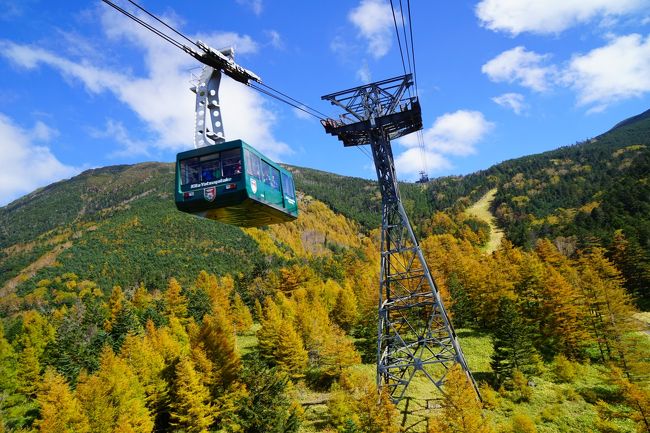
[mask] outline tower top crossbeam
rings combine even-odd
[[[373,141],[372,134],[381,129],[389,140],[395,139],[416,131],[422,128],[421,108],[417,97],[406,96],[408,88],[413,85],[412,75],[408,74],[322,96],[321,99],[329,101],[334,105],[343,108],[346,112],[337,119],[326,119],[321,121],[327,133],[336,136],[347,146],[355,146],[369,144]]]

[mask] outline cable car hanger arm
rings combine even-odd
[[[261,78],[252,72],[235,63],[233,59],[234,55],[234,48],[228,48],[220,51],[212,48],[199,40],[195,43],[203,52],[202,54],[183,44],[183,50],[205,65],[221,71],[226,75],[235,80],[244,84],[248,85],[250,80],[261,83]]]

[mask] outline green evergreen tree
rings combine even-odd
[[[299,406],[292,402],[287,393],[288,377],[274,369],[270,369],[258,361],[254,361],[246,365],[242,372],[242,380],[249,391],[238,404],[240,409],[239,416],[243,433],[296,433],[299,429],[300,425]]]
[[[83,370],[91,374],[99,368],[99,359],[104,343],[110,342],[109,336],[103,328],[106,315],[106,310],[98,299],[88,297],[83,303],[79,303],[69,310],[61,320],[57,328],[55,340],[49,345],[45,354],[48,364],[54,366],[66,379],[71,384],[76,384],[79,373]]]
[[[112,341],[113,349],[117,351],[119,350],[128,334],[141,334],[143,329],[134,307],[131,303],[125,300],[122,304],[120,309],[116,313],[109,334]]]
[[[490,363],[495,374],[497,383],[502,383],[511,378],[515,370],[519,370],[526,371],[533,363],[533,356],[535,352],[530,336],[531,334],[527,322],[523,320],[517,310],[514,302],[510,299],[505,297],[500,300],[495,324],[493,346],[494,344],[494,352]]]
[[[625,282],[625,286],[634,297],[637,304],[641,310],[645,310],[650,309],[650,255],[642,250],[637,242],[628,240],[622,230],[615,230],[610,249],[610,255],[613,262],[621,272]]]

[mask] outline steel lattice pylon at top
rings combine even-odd
[[[322,98],[347,111],[338,120],[330,119],[322,121],[326,132],[338,137],[346,146],[370,145],[376,169],[382,200],[381,268],[379,302],[377,386],[387,388],[394,402],[400,402],[413,378],[420,372],[441,391],[448,370],[455,363],[459,363],[466,373],[479,397],[478,391],[420,247],[408,219],[400,198],[390,140],[422,129],[421,109],[417,97],[405,96],[413,78],[408,74],[402,76],[323,96]]]

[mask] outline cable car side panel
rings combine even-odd
[[[177,157],[175,199],[179,210],[199,216],[243,227],[253,227],[290,221],[297,218],[297,207],[291,174],[239,139],[179,153]]]

